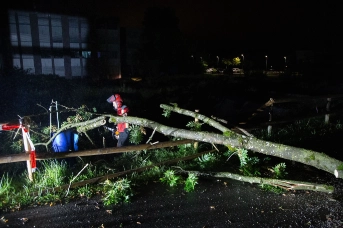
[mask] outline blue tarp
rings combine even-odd
[[[52,144],[54,152],[61,152],[78,151],[78,141],[79,137],[76,131],[71,129],[64,131],[59,133],[54,139]]]

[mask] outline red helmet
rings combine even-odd
[[[119,94],[115,94],[114,97],[115,97],[115,101],[119,102],[123,102],[123,101],[120,95]]]
[[[123,102],[123,101],[120,95],[118,94],[116,94],[111,96],[107,99],[108,104],[109,103],[113,103],[114,101],[119,102]]]
[[[121,96],[118,94],[114,94],[116,95],[113,95],[107,99],[108,104],[109,103],[113,103],[113,106],[114,110],[118,110],[118,108],[121,108],[123,100],[122,102],[122,100]]]

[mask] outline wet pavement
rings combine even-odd
[[[0,227],[114,227],[240,227],[343,227],[343,196],[342,191],[343,181],[330,177],[327,184],[333,184],[337,190],[332,194],[317,192],[298,191],[296,192],[290,191],[283,194],[278,194],[261,190],[258,185],[227,179],[199,179],[194,192],[186,193],[181,185],[173,188],[157,182],[142,186],[135,186],[136,192],[130,203],[125,203],[112,206],[104,206],[99,195],[88,200],[84,198],[71,202],[59,205],[30,207],[19,211],[0,214],[7,222],[0,222]]]

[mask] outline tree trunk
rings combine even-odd
[[[254,137],[250,137],[236,133],[210,118],[200,114],[187,110],[162,104],[161,108],[202,120],[205,123],[223,132],[226,136],[220,134],[204,132],[199,132],[175,128],[163,125],[153,121],[136,117],[125,117],[111,116],[110,122],[125,122],[153,129],[165,135],[186,139],[223,145],[239,148],[245,148],[245,149],[264,154],[302,163],[306,165],[312,166],[335,175],[338,178],[343,178],[343,162],[339,160],[332,158],[325,154],[311,150],[304,149],[277,143],[261,140]]]

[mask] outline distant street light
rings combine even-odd
[[[241,56],[243,60],[241,66],[242,70],[243,69],[244,59],[244,55],[242,53]]]
[[[287,58],[288,57],[284,56],[285,62],[285,68],[287,68],[287,62],[286,64]]]
[[[195,56],[191,55],[191,68],[193,74],[194,68],[194,57]]]
[[[268,68],[268,56],[267,55],[265,56],[266,60],[266,72]]]

